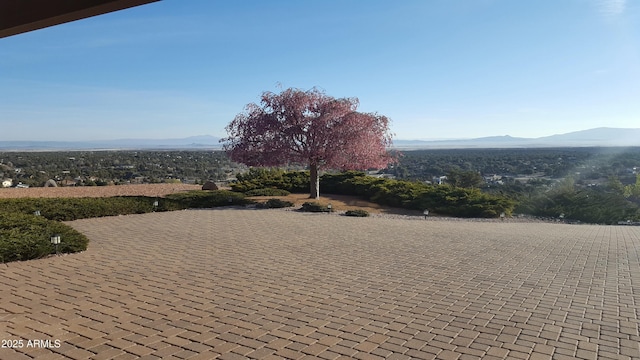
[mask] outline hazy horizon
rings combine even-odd
[[[546,139],[550,139],[556,137],[573,137],[581,141],[597,143],[601,144],[606,141],[613,142],[617,140],[626,145],[638,143],[633,146],[640,146],[640,138],[636,138],[640,133],[640,128],[619,128],[601,127],[603,128],[584,129],[573,132],[558,134],[554,134],[538,137],[517,137],[506,134],[504,135],[494,135],[476,138],[423,139],[409,138],[402,139],[397,137],[393,139],[394,143],[429,142],[433,143],[438,142],[450,142],[452,143],[487,139],[494,140],[496,144],[503,140],[506,141],[513,140],[532,141]],[[111,143],[125,143],[145,145],[144,143],[151,144],[158,144],[164,141],[167,145],[180,143],[187,144],[185,141],[191,141],[191,144],[198,145],[207,145],[212,143],[222,145],[219,141],[222,138],[212,135],[201,134],[182,137],[156,138],[124,138],[104,139],[96,140],[92,139],[70,140],[31,140],[27,139],[15,140],[0,140],[0,144],[13,143],[31,143],[35,144],[42,143],[68,143],[72,144],[76,143],[80,144],[84,143],[88,144]],[[573,146],[571,143],[567,146]]]

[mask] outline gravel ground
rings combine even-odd
[[[26,198],[24,197],[39,198],[74,197],[101,197],[124,196],[149,196],[162,197],[172,193],[201,189],[201,185],[175,184],[145,184],[139,185],[100,186],[74,187],[50,187],[46,188],[42,187],[22,188],[0,188],[0,198]]]
[[[423,215],[419,215],[417,211],[412,214],[403,214],[375,211],[369,211],[372,218],[400,219],[424,221],[439,221],[462,222],[469,222],[518,223],[565,223],[558,220],[552,219],[544,219],[531,216],[520,216],[508,217],[504,219],[494,218],[461,218],[442,216],[428,216],[426,219]],[[331,214],[323,213],[317,213],[316,216],[325,216],[329,215],[338,216],[344,216],[345,211],[338,210]],[[298,211],[298,207],[289,207],[291,208],[275,209],[270,209],[273,211]]]

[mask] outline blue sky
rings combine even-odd
[[[261,92],[293,87],[305,89],[317,87],[334,97],[359,97],[361,112],[377,112],[392,118],[391,129],[398,139],[470,138],[497,135],[537,137],[603,126],[640,128],[640,2],[628,0],[417,0],[389,1],[368,0],[268,1],[166,0],[155,3],[2,39],[0,45],[0,140],[93,140],[135,138],[177,138],[195,135],[225,136],[224,128],[249,102],[258,102]]]

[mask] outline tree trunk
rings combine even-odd
[[[316,164],[310,164],[310,198],[317,199],[319,199],[320,195],[319,194],[319,186],[318,165]]]

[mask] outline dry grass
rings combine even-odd
[[[143,184],[141,185],[96,186],[78,187],[50,187],[46,188],[42,187],[24,188],[0,188],[0,198],[23,198],[27,197],[34,198],[49,198],[92,197],[134,196],[141,196],[162,197],[173,193],[201,189],[201,185],[173,184]]]
[[[354,196],[338,195],[330,195],[332,194],[322,195],[319,200],[314,199],[310,199],[308,194],[291,194],[287,196],[251,197],[250,199],[261,202],[273,198],[290,201],[294,203],[294,206],[299,207],[305,202],[312,201],[325,205],[331,204],[333,209],[340,212],[350,210],[360,209],[365,210],[371,213],[396,214],[401,215],[421,215],[421,212],[417,211],[397,208],[393,208],[384,206],[364,200]]]

